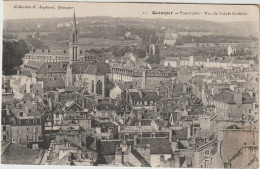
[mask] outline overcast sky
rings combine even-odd
[[[210,5],[188,4],[159,4],[137,3],[98,3],[76,2],[45,2],[23,1],[3,1],[3,7],[4,11],[3,16],[4,20],[11,19],[27,19],[34,18],[71,17],[74,9],[66,9],[58,10],[59,6],[66,7],[70,7],[75,8],[77,18],[78,17],[99,16],[126,17],[155,18],[174,19],[199,19],[218,22],[224,22],[251,21],[259,21],[259,11],[258,6],[254,5]],[[153,14],[152,15],[153,11],[158,12],[172,12],[172,15],[167,15]],[[229,12],[242,13],[247,15],[224,15],[223,12]],[[39,9],[39,6],[44,6],[53,7],[56,9]],[[185,12],[194,12],[196,15],[184,15]],[[31,9],[21,7],[31,6]],[[208,15],[210,12],[213,15]],[[182,12],[182,15],[179,14]],[[206,11],[208,14],[205,14]],[[222,15],[219,13],[222,12]]]

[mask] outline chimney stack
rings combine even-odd
[[[138,141],[138,136],[136,134],[134,137],[134,145],[136,148]]]

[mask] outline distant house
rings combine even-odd
[[[194,66],[194,56],[191,56],[187,57],[180,57],[182,58],[176,57],[167,57],[160,63],[163,64],[166,68],[167,66],[171,67],[176,68],[183,66],[183,67],[186,66]]]
[[[43,63],[36,72],[36,78],[65,78],[66,76],[66,71],[68,64],[67,62],[46,62],[48,63]]]
[[[27,102],[23,104],[17,103],[13,111],[13,112],[16,119],[16,123],[11,125],[11,133],[12,143],[19,144],[23,145],[23,146],[35,149],[41,148],[41,147],[43,143],[43,127],[42,129],[43,123],[43,119],[44,109],[42,109],[39,105],[38,107],[36,101],[30,102],[32,101],[27,101]]]
[[[32,49],[29,53],[25,54],[25,55],[23,59],[24,63],[26,64],[31,61],[44,62],[64,62],[69,61],[70,57],[69,56],[69,52],[65,50],[60,50],[42,49]]]
[[[133,109],[140,109],[142,108],[153,109],[154,105],[156,105],[161,98],[157,92],[152,92],[154,91],[148,92],[146,92],[142,90],[137,90],[139,91],[131,92],[127,93],[127,100],[133,107]]]
[[[197,148],[194,154],[194,163],[193,167],[200,168],[212,168],[212,160],[215,155],[217,152],[218,143],[218,139],[215,139]]]
[[[66,101],[65,104],[59,102],[55,105],[53,113],[53,129],[57,130],[58,129],[59,129],[62,122],[64,118],[71,116],[83,116],[84,114],[84,109],[78,104],[74,101]],[[76,121],[76,118],[75,119]]]
[[[253,111],[253,105],[254,101],[253,99],[248,93],[234,92],[230,90],[222,90],[224,91],[220,91],[217,95],[213,97],[212,103],[215,105],[215,109],[217,113],[220,113],[223,118],[243,119],[251,119],[251,117],[250,117]]]
[[[130,32],[126,32],[124,36],[127,40],[128,39],[130,38],[132,34]]]

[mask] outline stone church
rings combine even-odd
[[[109,64],[103,62],[97,61],[83,61],[79,58],[82,58],[81,54],[85,54],[80,52],[80,50],[79,33],[77,27],[75,14],[74,12],[73,21],[73,26],[69,42],[69,54],[70,60],[67,68],[65,86],[73,86],[84,87],[85,91],[89,93],[90,94],[94,94],[98,96],[103,97],[105,96],[105,83],[109,73],[110,73],[110,69]]]

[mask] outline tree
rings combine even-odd
[[[19,42],[11,41],[13,42],[8,41],[4,41],[3,44],[3,74],[6,75],[12,75],[17,73],[17,69],[21,66],[23,62],[22,59],[23,58],[25,54],[29,52],[28,47],[25,41],[21,40],[17,41]]]

